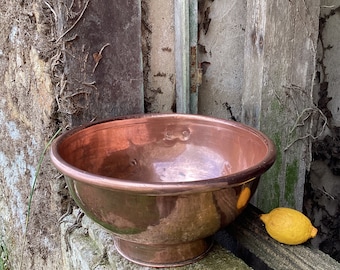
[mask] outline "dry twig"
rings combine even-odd
[[[94,53],[93,56],[94,59],[96,64],[95,65],[93,69],[92,73],[94,73],[99,63],[103,56],[102,55],[103,50],[108,46],[110,46],[110,43],[106,43],[101,49],[99,52],[100,53]]]
[[[53,13],[55,20],[56,23],[57,21],[57,14],[56,13],[50,4],[46,1],[44,1],[44,2],[51,11]]]
[[[97,90],[97,88],[95,84],[96,84],[96,81],[94,81],[89,83],[87,82],[82,82],[83,85],[86,86],[93,88],[93,89]]]
[[[311,138],[314,140],[318,139],[324,132],[326,128],[328,121],[327,123],[327,118],[324,114],[319,108],[315,107],[313,108],[308,108],[304,109],[297,119],[294,125],[290,131],[289,133],[291,134],[297,127],[304,126],[306,121],[312,116],[314,112],[318,112],[322,117],[324,120],[324,122],[321,131],[316,136],[310,133],[307,134],[303,136],[299,137],[287,145],[284,149],[284,151],[286,151],[295,143],[300,140],[306,139],[307,138]],[[308,111],[307,116],[302,119],[303,116]],[[303,120],[301,121],[300,121],[301,119]]]
[[[67,34],[74,28],[83,16],[87,8],[90,1],[91,0],[88,0],[85,4],[85,5],[79,16],[72,26],[61,35],[56,41],[57,44],[66,34]]]

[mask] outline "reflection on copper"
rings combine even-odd
[[[117,249],[126,258],[142,265],[162,267],[184,265],[198,260],[206,254],[211,246],[209,239],[216,231],[232,222],[242,211],[249,201],[257,186],[260,176],[271,167],[275,159],[275,149],[272,141],[260,132],[249,127],[236,122],[195,115],[167,114],[150,114],[120,117],[75,128],[56,139],[51,148],[51,158],[57,169],[64,174],[71,194],[78,205],[91,218],[113,233]],[[249,189],[245,197],[245,188]]]

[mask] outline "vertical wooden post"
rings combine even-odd
[[[190,54],[189,31],[189,1],[175,0],[174,2],[175,36],[175,52],[176,74],[176,111],[179,113],[188,113],[189,109],[190,95],[189,96],[190,80],[189,82],[190,74],[189,76],[190,70],[189,60]]]
[[[189,0],[189,33],[190,55],[190,103],[190,113],[194,114],[198,114],[198,91],[202,76],[200,67],[198,65],[198,60],[197,56],[198,52],[197,48],[198,38],[198,0]]]
[[[64,87],[58,96],[60,111],[71,116],[72,125],[78,125],[91,120],[105,118],[117,115],[140,113],[144,111],[142,60],[141,43],[141,4],[139,0],[94,1],[82,0],[80,1],[69,1],[62,6],[62,14],[65,14],[63,32],[57,42],[63,42],[64,46],[63,54],[64,70],[60,84],[64,84]]]
[[[272,138],[277,148],[277,160],[273,167],[262,177],[257,193],[254,198],[255,204],[265,211],[278,206],[289,206],[300,210],[302,209],[304,186],[306,172],[309,168],[311,159],[310,147],[311,131],[311,124],[315,115],[319,113],[312,100],[312,88],[314,77],[320,0],[275,1],[252,0],[247,2],[247,17],[245,51],[245,76],[242,106],[242,121],[259,129]]]
[[[263,83],[264,63],[264,56],[263,50],[266,19],[266,1],[256,0],[256,1],[247,1],[247,18],[246,33],[244,54],[245,58],[244,89],[242,100],[242,121],[247,124],[259,129],[260,125],[261,100]]]

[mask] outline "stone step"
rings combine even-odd
[[[175,268],[181,270],[200,270],[235,269],[286,270],[298,269],[305,270],[336,270],[340,269],[340,264],[329,256],[319,250],[311,248],[307,243],[302,245],[292,246],[284,245],[279,243],[270,237],[265,230],[264,226],[259,217],[262,212],[252,205],[248,205],[243,214],[234,222],[226,228],[216,233],[214,237],[215,243],[212,249],[205,258],[195,263],[185,266]],[[72,269],[93,270],[124,270],[128,269],[135,270],[147,270],[154,268],[141,266],[130,262],[119,254],[114,245],[112,234],[94,222],[86,216],[84,216],[78,226],[74,226],[79,209],[75,209],[72,215],[66,217],[61,225],[62,238],[63,242],[63,269],[72,270]],[[74,231],[70,229],[73,225]]]
[[[142,270],[154,269],[155,268],[141,266],[131,262],[126,259],[119,254],[114,245],[112,234],[94,222],[86,216],[82,218],[80,226],[74,226],[79,209],[75,209],[73,214],[64,219],[61,224],[63,256],[63,269],[71,270],[75,269],[92,270]],[[179,270],[215,270],[220,269],[243,270],[252,269],[246,263],[231,252],[216,243],[206,257],[195,263],[181,267],[175,267]],[[73,225],[74,231],[70,229]],[[174,269],[172,268],[161,268],[164,269]]]
[[[292,246],[282,244],[274,240],[268,235],[262,222],[259,218],[261,211],[252,205],[248,205],[244,212],[229,226],[225,229],[218,232],[215,236],[215,240],[224,247],[232,251],[235,255],[244,260],[247,264],[256,269],[267,270],[265,269],[286,270],[298,269],[305,270],[336,270],[340,269],[340,264],[328,255],[317,249],[313,249],[308,242],[302,245]]]

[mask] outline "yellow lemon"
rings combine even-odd
[[[298,211],[293,209],[281,207],[280,208],[276,208],[267,214],[263,214],[259,217],[264,223],[267,231],[270,236],[276,240],[282,243],[290,245],[297,245],[303,243],[309,239],[315,237],[317,233],[317,229],[313,226],[310,220],[305,215]]]

